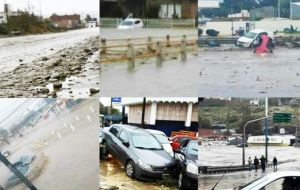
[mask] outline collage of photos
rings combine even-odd
[[[0,190],[196,190],[300,190],[300,0],[71,0],[0,0]]]

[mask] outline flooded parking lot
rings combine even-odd
[[[33,162],[29,166],[29,170],[26,176],[39,189],[83,189],[94,190],[98,189],[98,181],[97,174],[99,173],[98,162],[98,135],[98,114],[95,112],[98,108],[96,100],[86,100],[80,104],[75,106],[70,109],[65,109],[59,114],[50,114],[48,118],[39,122],[35,128],[31,128],[24,132],[23,137],[12,140],[10,144],[4,147],[5,150],[9,150],[12,154],[7,158],[12,161],[25,154],[32,154],[36,156]],[[0,185],[5,186],[8,177],[12,175],[4,165],[0,163]],[[22,184],[10,187],[9,189],[16,190],[24,190],[27,188]]]
[[[142,189],[153,190],[174,190],[178,189],[174,186],[174,182],[176,186],[176,182],[171,179],[167,179],[162,181],[156,182],[144,182],[136,180],[134,180],[130,178],[126,175],[125,170],[114,158],[110,156],[105,160],[101,160],[100,163],[100,176],[99,174],[100,182],[100,189],[103,190],[112,190],[117,188],[121,190],[138,190]]]
[[[219,166],[242,165],[242,149],[234,146],[199,146],[199,161],[200,165],[205,166]],[[300,170],[300,148],[292,147],[274,147],[270,146],[272,147],[268,147],[268,159],[270,164],[274,156],[276,156],[279,162],[286,162],[278,165],[278,171],[283,171]],[[220,182],[216,189],[222,189],[231,188],[246,184],[252,181],[269,173],[273,172],[272,168],[268,168],[266,173],[262,173],[260,169],[257,173],[254,171],[246,171],[242,172],[230,173],[226,174]],[[223,174],[203,175],[202,173],[199,177],[199,190],[207,190],[212,188],[218,181]],[[246,160],[251,156],[252,160],[256,156],[259,158],[265,154],[265,147],[260,146],[258,147],[246,147],[245,152],[245,156]]]
[[[263,56],[258,56],[254,54],[252,49],[230,50],[222,50],[221,48],[217,51],[213,48],[199,49],[198,57],[194,61],[199,64],[201,68],[198,73],[199,86],[198,91],[202,96],[218,96],[222,93],[222,96],[231,96],[242,97],[247,96],[260,97],[270,95],[278,97],[295,96],[299,95],[300,91],[299,83],[300,79],[299,68],[300,70],[299,62],[300,58],[299,49],[281,47],[277,47],[272,54],[268,54]]]

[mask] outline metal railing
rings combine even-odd
[[[142,20],[144,24],[144,28],[196,28],[196,20],[194,19],[153,19],[143,18]],[[120,18],[101,18],[100,21],[100,27],[112,27],[114,28],[118,26],[122,21],[122,19]]]
[[[188,52],[192,52],[197,53],[198,51],[196,36],[189,36],[185,35],[181,36],[172,36],[167,35],[165,38],[159,37],[138,38],[130,39],[121,39],[107,40],[103,38],[101,40],[101,44],[100,53],[101,51],[100,62],[103,64],[128,61],[128,68],[133,68],[137,59],[143,60],[147,59],[156,58],[157,65],[161,65],[164,61],[173,56],[180,56],[182,61],[186,60]]]

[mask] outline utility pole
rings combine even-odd
[[[292,0],[290,0],[290,20],[294,19],[291,17],[293,17],[292,4]]]
[[[278,0],[278,15],[277,16],[280,20],[280,6],[281,8],[280,4],[280,0]]]
[[[267,162],[268,160],[268,97],[266,97],[265,100],[265,156]]]
[[[146,99],[144,96],[143,100],[142,111],[142,116],[141,120],[142,118],[141,123],[142,128],[145,128],[145,120],[144,122],[145,118],[145,111],[146,103]]]

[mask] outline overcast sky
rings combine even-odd
[[[0,128],[2,127],[7,129],[10,125],[16,122],[21,118],[22,118],[25,113],[26,113],[27,109],[33,109],[36,105],[38,103],[43,100],[41,99],[25,99],[19,98],[21,99],[14,99],[9,98],[5,99],[0,99]]]
[[[1,6],[0,10],[2,13],[3,9],[3,5],[5,2],[11,5],[12,10],[14,11],[18,9],[24,10],[25,9],[33,9],[33,10],[36,14],[40,14],[40,8],[41,6],[41,11],[43,16],[48,17],[54,13],[59,14],[72,14],[76,13],[82,15],[90,14],[91,16],[95,17],[99,17],[99,0],[0,0],[0,6]]]

